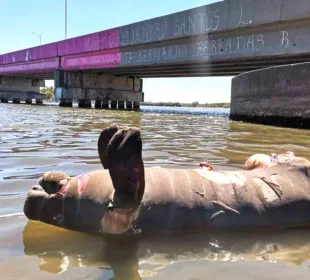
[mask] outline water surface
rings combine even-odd
[[[97,155],[96,142],[101,129],[113,123],[141,128],[143,139],[143,158],[146,166],[162,166],[180,168],[194,168],[201,161],[207,160],[219,168],[238,167],[253,153],[264,153],[294,151],[297,155],[310,158],[310,131],[231,122],[228,118],[228,110],[222,109],[143,107],[141,112],[68,108],[60,108],[56,106],[39,106],[0,104],[0,263],[1,279],[179,279],[288,279],[309,279],[310,271],[310,230],[306,229],[267,233],[225,233],[214,236],[208,233],[200,234],[165,236],[145,236],[139,239],[115,238],[96,236],[60,229],[37,222],[29,222],[21,213],[27,191],[45,171],[63,171],[72,176],[85,172],[102,168]]]

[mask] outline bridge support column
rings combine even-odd
[[[60,99],[59,106],[62,107],[72,107],[72,102],[73,104],[72,99]]]
[[[117,101],[111,101],[111,109],[117,109]]]
[[[300,63],[276,67],[272,67],[264,69],[253,71],[239,75],[232,79],[231,102],[230,117],[232,120],[256,123],[279,126],[299,128],[310,128],[310,112],[309,108],[310,100],[310,81],[309,77],[310,69],[310,63]]]
[[[91,108],[91,100],[89,99],[79,99],[78,104],[79,107],[82,108]]]
[[[100,109],[102,106],[102,101],[100,100],[96,100],[95,103],[95,107],[96,109]]]
[[[103,100],[102,101],[102,108],[105,109],[109,109],[109,100],[105,99]]]
[[[133,108],[132,103],[131,101],[127,101],[126,104],[126,109],[132,109]]]
[[[43,104],[43,100],[41,99],[36,99],[36,104],[38,105],[42,105]]]
[[[133,102],[133,109],[137,109],[136,110],[140,108],[140,103],[138,102]]]
[[[119,103],[118,109],[124,109],[124,103],[128,101],[133,102],[139,102],[143,101],[142,80],[136,77],[118,77],[110,75],[99,74],[78,72],[55,71],[55,76],[56,98],[59,99],[64,99],[79,100],[79,107],[88,108],[90,107],[89,103],[84,102],[91,102],[91,100],[95,100],[99,107],[99,101],[103,101],[101,107],[105,109],[109,108],[109,102],[111,102],[111,109],[117,109],[117,103]],[[95,107],[97,108],[95,102]]]
[[[14,77],[0,76],[0,98],[2,103],[5,103],[6,99],[7,101],[11,100],[18,105],[21,101],[25,101],[35,99],[41,100],[44,98],[40,92],[40,87],[45,87],[45,82],[44,80],[28,78],[20,77]]]
[[[32,99],[27,98],[25,101],[26,104],[32,104]]]
[[[118,109],[125,109],[125,102],[123,101],[118,101]]]
[[[1,103],[8,103],[9,101],[9,99],[7,98],[1,98]]]

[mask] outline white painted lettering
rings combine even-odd
[[[263,49],[265,44],[264,39],[264,35],[263,34],[259,34],[257,37],[257,43],[258,41],[261,45],[259,49]]]
[[[255,50],[254,41],[254,35],[252,35],[248,37],[247,44],[247,50],[253,51]]]
[[[172,60],[181,59],[185,57],[187,53],[187,45],[183,44],[181,45],[173,45],[165,47],[160,47],[140,50],[138,51],[128,52],[124,52],[122,56],[123,58],[122,62],[128,64],[133,63],[144,63],[157,61]],[[202,48],[201,51],[203,50]]]
[[[181,31],[180,20],[178,19],[176,19],[174,23],[174,30],[173,32],[174,36],[178,37],[179,35],[180,37]]]
[[[214,14],[215,22],[215,26],[213,28],[214,31],[218,29],[220,23],[219,10],[215,10]]]
[[[160,24],[159,23],[155,23],[155,40],[158,40],[160,37]]]
[[[176,18],[172,26],[173,32],[174,37],[178,37],[199,34],[217,30],[219,26],[220,22],[219,9],[214,11],[208,11],[204,13],[191,14],[187,16],[183,16],[182,18]]]
[[[216,40],[212,40],[212,52],[215,53],[217,52]]]
[[[241,4],[239,4],[240,9],[240,13],[239,24],[238,22],[237,26],[243,25],[247,25],[252,24],[252,20],[246,21],[243,20],[243,5]]]
[[[152,51],[152,49],[148,49],[148,58],[151,62],[153,60]]]
[[[198,15],[200,19],[200,33],[204,33],[205,32],[204,19],[206,14],[204,13],[199,13]]]
[[[203,44],[204,46],[203,42],[199,41],[201,42],[197,42],[197,54],[198,56],[204,53]]]
[[[206,41],[204,43],[204,53],[208,53],[209,51],[209,43],[210,42]]]
[[[226,40],[226,53],[230,53],[232,50],[232,40],[233,39],[229,38],[227,39]]]
[[[169,49],[168,52],[168,56],[169,58],[173,58],[172,50],[172,46],[169,46],[168,49]]]
[[[288,47],[290,43],[289,40],[288,35],[289,37],[289,35],[288,31],[281,31],[282,35],[281,43],[281,47]]]
[[[194,22],[192,18],[192,17],[189,16],[188,18],[189,24],[189,33],[192,34],[196,34],[196,26],[197,22],[196,18],[197,20],[197,15],[192,16],[194,17]]]
[[[186,17],[183,17],[181,21],[181,30],[182,30],[181,34],[189,35],[188,29],[187,28],[187,24]]]
[[[213,14],[212,12],[208,11],[206,17],[206,30],[207,32],[211,30],[212,30]]]
[[[240,36],[241,37],[236,37],[237,39],[237,51],[242,50],[246,49],[245,48],[245,42],[246,42],[245,38]]]
[[[224,51],[223,44],[224,39],[220,39],[219,38],[218,43],[219,52],[223,52]]]
[[[160,39],[163,40],[165,38],[168,27],[168,25],[167,21],[164,21],[161,26],[161,35]]]

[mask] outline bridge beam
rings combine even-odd
[[[42,105],[43,96],[40,92],[40,87],[45,87],[45,81],[43,80],[24,77],[16,77],[0,76],[0,99],[2,103],[6,103],[10,101],[14,103],[19,103],[24,100],[28,104],[32,104],[28,100],[36,99]]]
[[[252,71],[237,76],[232,79],[231,102],[230,117],[232,120],[279,126],[298,128],[310,128],[310,112],[309,108],[310,102],[310,82],[309,78],[310,68],[310,63],[298,63]]]
[[[119,77],[111,75],[108,75],[93,73],[75,72],[63,71],[60,70],[55,72],[54,76],[56,92],[56,98],[60,100],[62,105],[63,100],[79,101],[79,103],[88,105],[80,107],[89,107],[91,100],[95,100],[97,104],[96,108],[109,108],[107,101],[111,102],[111,108],[115,108],[114,104],[121,104],[120,110],[124,108],[123,104],[126,102],[134,102],[138,104],[143,101],[144,97],[142,90],[142,79],[135,77]],[[102,106],[99,106],[99,102],[102,102]]]

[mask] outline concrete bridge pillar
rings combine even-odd
[[[117,109],[117,101],[111,101],[111,109]]]
[[[41,99],[36,99],[36,104],[38,105],[42,105],[43,104],[43,100]]]
[[[82,108],[91,108],[91,100],[89,99],[79,99],[78,104],[79,107]]]
[[[252,71],[237,76],[232,79],[231,102],[230,117],[232,120],[279,126],[299,128],[310,128],[310,81],[309,77],[310,69],[310,63],[298,63]]]
[[[26,104],[32,104],[32,99],[27,98],[25,101]]]
[[[123,101],[118,101],[118,109],[125,109],[125,102]]]
[[[23,101],[28,101],[27,105],[28,104],[32,104],[28,102],[33,99],[39,100],[43,100],[42,94],[40,92],[40,87],[45,87],[45,81],[40,79],[35,79],[24,77],[16,77],[0,76],[0,92],[1,102],[4,103],[10,100],[17,104]]]
[[[95,108],[98,109],[102,108],[102,101],[100,100],[95,100]]]
[[[64,99],[60,99],[59,106],[62,107],[72,107],[72,99],[68,99],[62,98]]]
[[[132,106],[132,102],[131,101],[127,101],[126,104],[126,109],[132,109],[133,107]]]
[[[105,99],[103,100],[102,101],[102,108],[105,109],[109,109],[109,100]]]
[[[136,77],[118,77],[110,75],[99,74],[78,72],[68,72],[59,70],[55,72],[56,99],[60,99],[79,100],[79,107],[89,108],[91,100],[95,100],[95,108],[109,109],[109,102],[111,102],[111,109],[124,109],[126,101],[139,103],[139,102],[143,101],[142,80]],[[101,106],[99,108],[99,102],[102,102]]]
[[[133,106],[132,104],[133,108],[134,109],[139,109],[140,107],[140,103],[138,102],[133,102]]]

